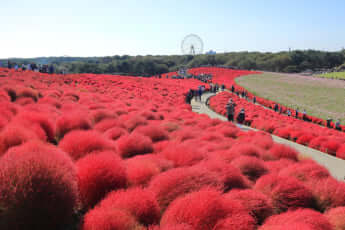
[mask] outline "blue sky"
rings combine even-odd
[[[17,57],[60,56],[100,56],[113,55],[180,54],[180,44],[185,35],[192,33],[198,34],[204,40],[204,50],[214,49],[218,52],[243,51],[270,51],[274,52],[289,49],[300,49],[339,50],[345,46],[345,1],[341,0],[218,0],[211,1],[193,0],[136,0],[111,1],[101,0],[61,0],[57,1],[41,0],[0,0],[0,58]]]

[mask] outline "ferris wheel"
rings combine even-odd
[[[193,34],[188,34],[182,41],[181,46],[181,50],[184,55],[195,55],[202,54],[203,52],[203,42],[201,38],[197,35]]]

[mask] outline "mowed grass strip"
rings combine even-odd
[[[335,79],[340,79],[345,80],[345,72],[331,72],[333,73],[329,73],[318,75],[318,77],[326,78]]]
[[[249,75],[235,79],[237,83],[256,95],[263,98],[275,101],[279,103],[294,109],[298,108],[301,112],[306,108],[307,114],[326,119],[329,117],[333,119],[341,119],[341,123],[345,125],[345,82],[340,80],[325,79],[302,76],[291,74],[265,73],[257,75]]]

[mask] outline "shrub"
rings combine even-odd
[[[115,191],[109,194],[99,205],[100,207],[108,209],[115,209],[124,210],[132,214],[137,220],[137,221],[146,226],[158,223],[160,219],[160,215],[161,215],[159,206],[155,196],[153,192],[149,190],[145,189],[137,188],[132,188],[127,190],[121,190]]]
[[[261,149],[251,144],[245,144],[239,143],[234,145],[233,145],[231,149],[230,150],[231,153],[238,155],[245,156],[260,157],[260,156],[262,153]]]
[[[84,157],[77,161],[76,165],[78,170],[78,182],[81,200],[84,207],[88,208],[92,207],[102,199],[103,199],[108,192],[118,189],[125,188],[127,183],[126,172],[124,164],[120,158],[113,153],[105,152],[103,153],[95,154],[91,154]]]
[[[311,180],[308,184],[308,186],[313,193],[316,200],[318,209],[321,211],[326,211],[329,209],[334,208],[340,206],[345,206],[345,183],[336,180],[331,177],[328,178]]]
[[[76,130],[69,133],[60,141],[59,146],[61,149],[70,154],[71,157],[75,160],[77,160],[87,155],[87,154],[104,151],[110,150],[111,151],[116,151],[116,147],[111,141],[107,139],[97,132],[91,131]]]
[[[56,123],[56,136],[58,140],[62,139],[67,133],[73,130],[87,130],[92,128],[91,123],[87,117],[83,116],[82,117],[79,113],[73,112],[75,113],[68,114],[64,114],[60,117],[58,119]]]
[[[228,218],[223,219],[218,222],[217,223],[213,229],[214,230],[255,230],[256,228],[256,224],[254,218],[247,213],[243,212],[238,212],[240,213],[235,214]]]
[[[298,152],[294,149],[283,144],[274,144],[272,148],[270,149],[270,153],[277,159],[286,158],[295,161],[297,161],[298,156]]]
[[[258,178],[267,173],[268,173],[268,169],[265,166],[264,161],[261,160],[255,157],[245,156],[240,156],[231,162],[231,164],[240,169],[240,171],[252,181],[256,181]]]
[[[141,116],[135,115],[137,116],[131,116],[127,115],[129,116],[123,116],[119,118],[124,122],[124,126],[128,129],[129,132],[131,132],[139,126],[143,126],[148,124],[147,120]]]
[[[299,181],[294,178],[285,177],[287,178],[281,177],[279,181],[273,189],[271,195],[272,202],[275,212],[280,213],[285,211],[290,210],[301,208],[315,208],[315,201],[312,192]]]
[[[332,226],[322,214],[318,212],[308,209],[298,209],[300,210],[291,211],[278,215],[271,216],[267,221],[265,221],[264,225],[259,228],[259,230],[270,230],[277,229],[281,230],[290,229],[294,229],[293,226],[297,229],[304,229],[321,230],[332,230]],[[306,228],[301,228],[301,226],[305,227]]]
[[[340,146],[337,151],[336,154],[337,157],[345,160],[345,144],[344,144]]]
[[[135,128],[135,132],[138,132],[150,138],[154,142],[156,142],[169,139],[168,133],[162,128],[160,126],[151,124],[151,125],[142,126],[136,129]]]
[[[111,111],[104,109],[98,109],[100,110],[93,111],[91,115],[92,117],[93,123],[98,123],[105,119],[114,119],[118,116],[116,114],[111,112]]]
[[[195,149],[195,147],[191,147],[191,145],[181,144],[175,143],[171,143],[170,145],[165,148],[161,154],[167,159],[172,161],[176,167],[191,166],[199,162],[205,158],[205,154]]]
[[[161,226],[177,224],[187,224],[192,225],[193,229],[198,230],[213,229],[217,222],[225,218],[229,217],[233,217],[241,213],[245,213],[244,209],[239,202],[228,199],[224,199],[219,191],[212,189],[203,189],[203,190],[196,192],[191,193],[183,197],[181,197],[172,202],[168,209],[164,213],[161,220]]]
[[[292,176],[300,180],[301,181],[307,181],[317,179],[321,179],[329,177],[330,175],[327,169],[311,160],[306,160],[290,165],[291,166],[286,165],[286,168],[281,170],[279,174],[279,175],[284,176],[290,177]]]
[[[219,158],[213,157],[213,158],[201,162],[198,166],[204,167],[208,170],[216,173],[223,183],[224,185],[224,191],[227,191],[233,189],[244,189],[249,187],[249,183],[246,178],[242,175],[241,171],[230,164],[223,161]]]
[[[237,200],[241,202],[241,203],[255,219],[257,224],[262,224],[265,219],[273,214],[273,207],[271,203],[271,201],[268,197],[261,193],[256,191],[247,189],[248,190],[234,190],[229,193],[225,195],[228,199]]]
[[[160,169],[158,165],[153,161],[149,159],[145,159],[136,157],[132,158],[131,158],[126,161],[126,169],[128,181],[130,185],[135,186],[145,186],[150,182],[151,178],[159,174],[160,173]]]
[[[277,174],[282,170],[289,167],[289,166],[294,164],[296,162],[285,158],[282,159],[273,161],[266,161],[265,164],[266,168],[268,169],[269,173],[276,174]]]
[[[333,230],[341,230],[345,229],[345,207],[343,206],[341,207],[339,207],[328,210],[325,214],[326,217],[333,227]]]
[[[17,146],[27,142],[30,140],[38,139],[37,135],[32,131],[23,127],[23,126],[14,123],[10,123],[1,131],[0,136],[0,156],[4,154],[7,150],[15,146]]]
[[[132,156],[145,154],[154,152],[153,151],[153,147],[151,139],[138,133],[134,132],[129,135],[124,136],[120,138],[117,142],[117,146],[120,153],[122,157],[132,157]]]
[[[203,168],[197,167],[188,167],[184,168],[178,168],[169,170],[154,177],[150,183],[149,188],[151,190],[156,194],[157,200],[163,212],[166,208],[172,201],[181,196],[181,197],[189,193],[200,190],[201,188],[208,187],[213,187],[221,189],[223,185],[222,182],[216,173],[211,172]]]
[[[123,129],[125,128],[114,127],[109,129],[104,133],[104,134],[106,138],[107,136],[107,138],[115,141],[116,140],[117,140],[121,137],[128,134],[127,130]]]
[[[136,221],[134,217],[127,212],[123,210],[111,209],[96,207],[88,212],[84,217],[82,225],[81,230],[144,230],[144,227],[140,226],[140,224]]]
[[[40,129],[42,129],[44,133],[45,138],[43,139],[51,142],[55,142],[55,132],[54,127],[48,116],[38,112],[26,111],[20,113],[14,118],[13,122],[22,124],[26,127],[30,128],[34,125],[38,125]]]
[[[1,214],[0,228],[3,229],[58,229],[70,223],[77,202],[78,194],[76,175],[76,170],[72,161],[65,153],[52,146],[45,145],[37,141],[33,141],[11,149],[0,159],[0,194]]]
[[[120,128],[119,121],[115,119],[111,119],[107,118],[109,119],[104,119],[101,121],[94,125],[94,129],[100,132],[104,132],[110,129],[115,128]]]

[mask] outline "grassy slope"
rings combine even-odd
[[[332,80],[322,79],[318,80],[314,78],[302,77],[291,75],[286,75],[267,73],[259,75],[251,75],[239,78],[236,79],[236,82],[247,89],[251,92],[261,97],[272,100],[295,109],[295,108],[299,107],[300,111],[306,108],[307,113],[325,119],[329,117],[335,119],[340,118],[342,123],[345,124],[345,111],[344,107],[345,101],[345,92],[344,85],[338,84]]]
[[[320,77],[326,78],[337,79],[344,79],[345,81],[345,72],[333,72],[335,73],[330,73],[318,75]]]

